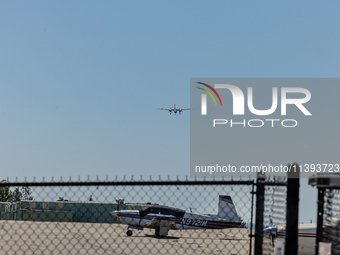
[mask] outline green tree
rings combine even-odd
[[[21,199],[21,195],[22,197],[19,187],[18,187],[13,190],[15,191],[10,191],[11,201],[20,201]]]
[[[31,192],[31,188],[27,186],[24,186],[19,189],[19,187],[15,188],[14,191],[10,191],[11,200],[17,202],[15,201],[28,200],[33,200],[33,196],[31,196],[32,190]]]
[[[6,202],[10,201],[11,197],[11,194],[8,186],[4,186],[0,187],[0,202]],[[1,181],[1,183],[5,183],[6,181],[5,179]]]

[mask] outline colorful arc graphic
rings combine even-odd
[[[197,88],[202,90],[206,92],[206,93],[210,95],[214,102],[216,106],[217,105],[216,101],[212,94],[207,90],[199,87],[197,87]]]
[[[211,86],[207,84],[200,82],[196,82],[207,87],[213,91],[218,98],[220,102],[220,103],[222,107],[222,102],[220,97],[216,90]],[[215,103],[215,105],[217,105],[216,101],[212,94],[207,90],[199,87],[197,87],[197,88],[202,90],[209,94],[212,98]]]

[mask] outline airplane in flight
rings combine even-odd
[[[158,110],[165,110],[169,111],[170,114],[170,116],[172,112],[174,112],[176,116],[177,112],[178,112],[180,115],[182,111],[191,110],[189,109],[176,108],[176,106],[174,103],[174,108],[158,108]]]
[[[220,195],[219,198],[218,211],[218,215],[201,214],[185,211],[181,209],[158,205],[149,205],[140,210],[119,210],[111,212],[112,215],[119,217],[122,223],[128,225],[127,236],[131,236],[133,232],[129,229],[143,230],[143,228],[150,228],[155,229],[155,234],[157,237],[162,236],[167,236],[170,229],[174,230],[187,229],[212,229],[235,228],[243,227],[245,224],[238,215],[236,209],[230,196],[224,195]]]

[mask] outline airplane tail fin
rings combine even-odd
[[[224,195],[219,195],[218,213],[218,217],[220,218],[229,219],[235,219],[235,221],[240,222],[240,218],[237,213],[236,209],[232,200],[230,196]]]
[[[269,214],[269,226],[273,226],[273,223],[271,214]]]

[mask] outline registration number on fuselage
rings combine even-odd
[[[187,218],[183,218],[182,220],[182,224],[186,225],[195,226],[206,226],[208,221],[206,220],[195,219]]]

